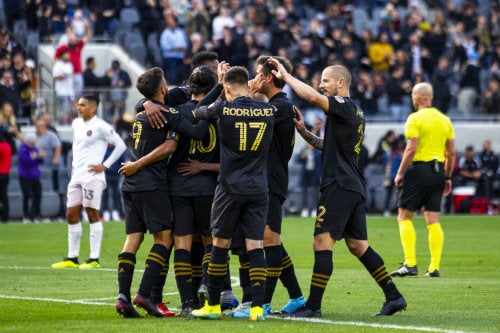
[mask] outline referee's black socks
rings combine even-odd
[[[382,289],[384,293],[387,300],[393,300],[402,297],[392,280],[388,273],[383,260],[378,253],[377,253],[369,246],[365,252],[359,259],[372,276],[377,283]]]

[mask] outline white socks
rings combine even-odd
[[[82,234],[82,226],[81,222],[79,222],[75,224],[68,224],[68,258],[76,258],[79,256],[80,246],[80,242]]]
[[[90,259],[99,259],[101,248],[102,239],[103,233],[103,226],[102,222],[95,222],[90,224]]]

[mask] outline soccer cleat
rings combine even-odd
[[[312,310],[308,308],[304,305],[299,308],[293,313],[288,314],[284,314],[283,313],[282,318],[321,318],[322,315],[321,310],[322,309]]]
[[[208,300],[208,292],[207,287],[205,284],[201,283],[197,291],[197,293],[199,300],[200,304],[205,304],[205,301]]]
[[[220,298],[221,306],[221,310],[223,311],[236,308],[238,306],[239,302],[237,298],[234,294],[232,290],[226,290],[221,292],[221,300]]]
[[[204,306],[200,309],[194,310],[191,312],[191,316],[195,318],[208,319],[213,320],[222,318],[221,317],[221,313],[222,313],[220,304],[214,305],[212,306],[208,304],[208,301],[206,301]]]
[[[382,308],[379,313],[373,315],[376,316],[389,316],[395,313],[396,312],[405,310],[407,306],[407,302],[403,296],[402,296],[395,300],[389,300],[385,301]]]
[[[167,302],[161,302],[157,304],[156,303],[156,307],[159,312],[161,312],[163,317],[171,317],[175,316],[175,313],[173,311],[169,310],[166,304],[171,304]]]
[[[431,272],[427,271],[424,275],[424,277],[440,277],[440,274],[438,270],[437,269]]]
[[[59,262],[57,262],[51,265],[52,268],[58,268],[56,269],[63,268],[78,268],[79,266],[79,264],[77,258],[65,258],[63,261]]]
[[[249,320],[253,322],[260,321],[264,321],[264,316],[263,307],[259,306],[252,306],[249,313]]]
[[[187,308],[182,308],[182,310],[176,315],[179,317],[191,317],[192,315],[192,311],[195,310],[191,307],[185,307]]]
[[[418,274],[418,270],[417,265],[410,267],[409,267],[405,264],[403,264],[400,268],[392,272],[391,272],[390,276],[393,277],[397,277],[414,276]]]
[[[94,269],[101,268],[101,266],[97,259],[89,259],[84,263],[79,265],[79,268],[82,269]]]
[[[116,310],[118,314],[122,315],[126,318],[141,318],[142,316],[137,312],[135,308],[132,304],[131,302],[118,298],[116,302]]]
[[[235,313],[246,311],[248,315],[245,317],[235,317],[238,318],[248,318],[249,316],[251,306],[251,302],[244,302],[239,305],[233,310],[227,313],[226,312],[226,316],[233,316],[233,318]]]
[[[163,313],[159,311],[156,305],[150,299],[146,298],[145,298],[139,294],[136,294],[133,300],[133,303],[137,306],[142,308],[146,311],[149,316],[162,317],[163,317]]]
[[[306,301],[305,297],[303,296],[298,297],[300,298],[290,299],[289,299],[288,303],[282,308],[281,313],[282,314],[290,314],[295,312],[301,307],[305,305]]]

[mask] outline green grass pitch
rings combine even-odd
[[[384,300],[382,292],[358,260],[347,251],[344,241],[338,242],[334,249],[334,271],[326,291],[322,307],[323,315],[322,320],[298,321],[271,318],[256,323],[230,318],[214,321],[208,321],[183,318],[162,318],[124,319],[117,314],[114,307],[118,287],[116,274],[117,258],[124,242],[124,223],[105,222],[101,262],[103,269],[84,271],[76,269],[57,270],[49,268],[52,263],[61,259],[67,254],[67,227],[66,223],[30,224],[13,223],[0,225],[0,332],[241,332],[443,332],[500,332],[500,216],[465,215],[461,216],[444,216],[441,220],[446,235],[441,268],[441,278],[423,278],[429,259],[425,224],[421,216],[416,217],[414,223],[417,230],[417,248],[419,276],[395,279],[396,284],[408,301],[407,310],[389,317],[372,317],[380,308]],[[283,241],[293,261],[304,295],[308,295],[313,260],[312,243],[313,220],[306,218],[285,218],[283,226]],[[368,222],[370,244],[384,258],[388,271],[398,268],[403,259],[396,219],[370,216]],[[180,305],[171,263],[164,298],[172,309],[179,309]],[[151,245],[152,237],[148,234],[137,257],[138,264],[131,294],[136,293],[142,273],[144,259]],[[280,309],[287,301],[287,293],[279,282],[273,301],[273,309]],[[85,222],[81,250],[81,261],[87,258],[89,252],[88,239],[88,224]],[[231,272],[237,277],[238,259],[231,256]],[[234,291],[240,297],[241,292],[235,281]]]

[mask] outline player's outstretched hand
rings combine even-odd
[[[108,168],[102,164],[97,164],[99,165],[89,165],[89,167],[88,171],[90,172],[99,173],[104,171]]]
[[[217,69],[217,74],[218,82],[221,84],[226,73],[229,69],[230,67],[229,63],[223,61],[219,63]]]
[[[276,70],[272,70],[272,74],[277,77],[276,78],[284,80],[286,75],[288,74],[288,73],[283,65],[276,59],[272,57],[271,56],[267,62],[276,68]]]
[[[163,127],[167,124],[167,120],[166,119],[161,112],[161,111],[168,112],[168,110],[160,105],[157,104],[150,101],[146,101],[143,105],[146,112],[146,114],[153,128],[154,128],[158,129]]]
[[[130,176],[138,172],[139,170],[139,168],[137,164],[133,162],[124,162],[123,161],[122,166],[118,171],[119,174],[122,174],[126,176]]]
[[[294,107],[295,117],[293,120],[296,127],[299,132],[304,131],[305,131],[305,121],[303,116],[299,109],[295,106]]]

